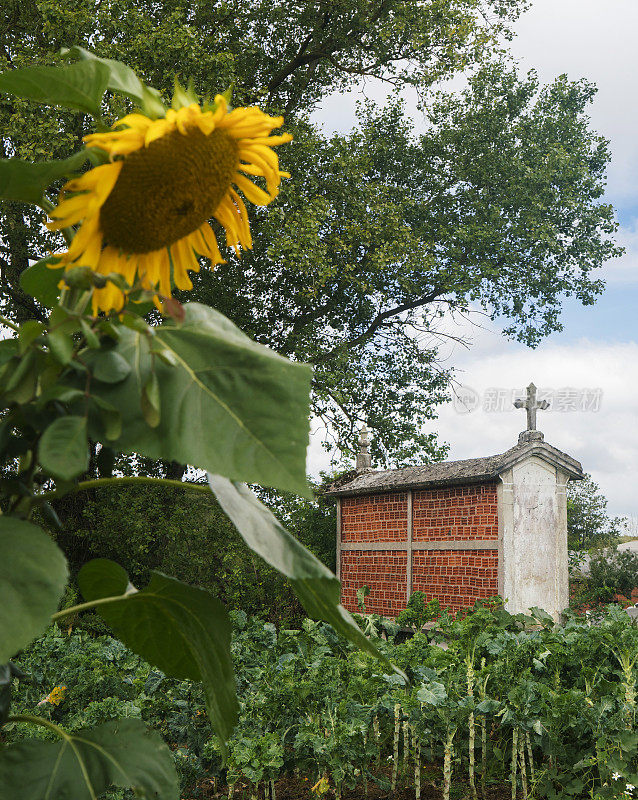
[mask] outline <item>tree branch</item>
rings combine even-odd
[[[383,325],[385,321],[393,317],[406,311],[413,310],[436,300],[442,293],[441,289],[436,289],[429,294],[380,313],[376,316],[365,330],[353,339],[343,342],[335,347],[331,350],[313,359],[313,364],[319,364],[324,363],[332,358],[339,353],[362,344],[373,336],[377,329]]]

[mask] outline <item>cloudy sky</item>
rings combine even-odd
[[[522,69],[535,67],[544,83],[565,72],[570,79],[585,77],[598,85],[598,94],[591,109],[592,126],[610,140],[613,159],[608,175],[607,200],[615,206],[620,224],[619,241],[628,249],[624,257],[605,266],[606,292],[592,308],[568,301],[563,314],[564,331],[549,338],[534,351],[503,339],[496,324],[482,321],[482,328],[467,327],[473,343],[469,349],[458,347],[445,350],[446,362],[457,369],[457,381],[472,391],[459,391],[469,397],[471,410],[458,401],[442,406],[433,427],[450,446],[450,458],[467,458],[503,452],[515,443],[518,432],[524,428],[524,413],[507,408],[512,395],[532,380],[554,399],[554,411],[539,412],[539,427],[544,431],[546,440],[580,460],[604,490],[613,514],[638,516],[638,428],[636,424],[638,401],[638,92],[635,35],[638,25],[638,2],[634,0],[536,0],[517,25],[517,36],[511,48]],[[352,123],[356,93],[330,98],[316,116],[328,129],[347,130]],[[330,463],[321,448],[318,434],[313,435],[309,452],[309,468],[313,474]],[[379,89],[369,85],[364,92],[375,97]]]

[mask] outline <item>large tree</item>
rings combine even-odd
[[[586,113],[594,87],[562,78],[542,88],[532,73],[520,79],[497,52],[497,46],[524,4],[516,0],[340,0],[285,2],[117,0],[60,4],[51,0],[8,0],[0,24],[0,57],[3,69],[59,59],[58,48],[79,44],[128,62],[166,93],[176,73],[206,95],[233,84],[236,103],[259,102],[272,112],[284,111],[296,140],[281,157],[292,176],[269,214],[254,216],[254,250],[198,277],[193,298],[217,307],[258,340],[290,356],[315,363],[314,410],[328,419],[340,445],[351,446],[355,429],[365,417],[375,432],[373,454],[377,460],[411,461],[441,455],[443,449],[420,429],[445,394],[448,374],[436,363],[440,314],[477,307],[504,321],[507,333],[532,345],[559,327],[561,300],[569,294],[591,304],[603,288],[593,271],[617,251],[609,237],[615,227],[611,208],[600,201],[609,154],[605,142],[590,130]],[[401,92],[408,84],[417,88],[424,110],[423,133],[417,135],[399,100],[361,109],[358,127],[348,135],[328,136],[309,120],[309,114],[329,93],[346,88],[364,77],[374,77]],[[29,254],[41,254],[56,246],[36,215],[18,205],[0,207],[0,256],[3,275],[2,296],[20,320],[37,312],[16,283]],[[3,152],[38,158],[63,155],[49,144],[66,119],[62,112],[44,113],[10,97],[0,97]],[[440,94],[434,84],[461,71],[468,72],[467,89],[457,94]],[[81,117],[76,117],[62,149],[78,143],[84,130]],[[124,110],[113,103],[104,113],[110,118]]]

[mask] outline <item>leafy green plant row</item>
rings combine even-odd
[[[638,631],[624,612],[611,608],[599,625],[590,627],[576,617],[560,628],[539,611],[534,618],[513,617],[496,606],[478,608],[463,620],[453,621],[444,615],[436,627],[401,644],[392,644],[397,628],[372,618],[367,627],[376,645],[411,677],[410,687],[396,672],[389,674],[367,653],[355,650],[328,625],[306,620],[301,630],[283,630],[234,612],[232,650],[237,677],[240,708],[238,725],[229,741],[228,764],[222,763],[220,743],[204,722],[205,695],[198,686],[166,677],[116,641],[53,629],[26,652],[17,665],[32,676],[32,683],[20,682],[15,702],[27,714],[60,686],[67,687],[42,704],[52,720],[72,732],[88,724],[107,725],[114,717],[140,719],[161,732],[170,745],[182,783],[191,798],[212,785],[225,786],[230,797],[238,791],[275,800],[277,781],[287,775],[301,774],[316,793],[366,792],[375,784],[388,794],[409,788],[417,799],[432,782],[449,798],[457,782],[471,798],[485,797],[494,785],[512,784],[512,797],[545,798],[626,797],[638,780],[638,734],[635,729]],[[17,722],[6,733],[17,741],[22,734]],[[94,701],[97,686],[106,698]],[[447,650],[435,644],[444,638]]]

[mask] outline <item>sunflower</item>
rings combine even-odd
[[[51,213],[50,231],[81,224],[67,252],[59,254],[66,270],[83,265],[102,275],[117,273],[131,286],[136,285],[155,293],[155,304],[162,308],[157,294],[170,298],[172,284],[179,289],[192,289],[188,271],[199,271],[198,254],[207,258],[214,264],[224,263],[209,219],[213,218],[225,229],[226,243],[239,255],[240,249],[252,246],[247,210],[237,188],[250,203],[267,206],[277,195],[281,177],[289,175],[279,170],[278,158],[272,147],[292,140],[289,134],[270,136],[271,132],[283,124],[283,117],[271,117],[255,107],[228,110],[226,98],[218,94],[211,110],[196,103],[168,110],[164,118],[152,119],[139,112],[130,114],[117,121],[109,131],[84,137],[87,148],[100,148],[110,160],[65,184],[58,205]],[[124,293],[110,281],[104,288],[93,290],[93,313],[121,309],[125,301]],[[246,175],[265,177],[266,191],[254,184]]]

